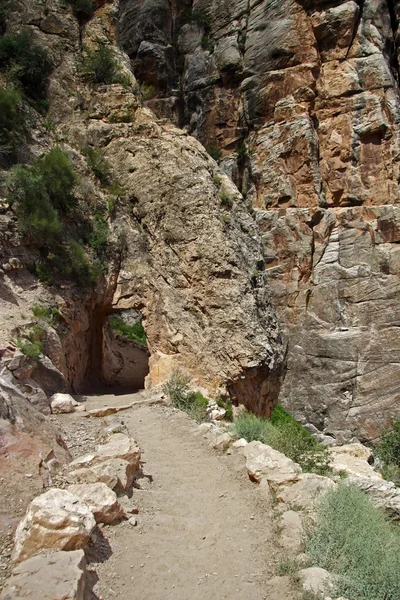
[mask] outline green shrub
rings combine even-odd
[[[25,115],[23,110],[21,93],[13,89],[7,89],[0,86],[0,145],[2,153],[9,155],[15,151],[22,140],[25,127]]]
[[[383,463],[382,474],[385,478],[393,481],[400,486],[400,419],[392,421],[392,429],[383,433],[380,442],[375,446],[374,451]]]
[[[164,384],[163,391],[169,398],[174,406],[178,409],[188,413],[190,417],[200,422],[205,420],[207,415],[206,411],[208,404],[208,399],[203,396],[200,392],[191,391],[189,387],[190,379],[186,376],[176,369],[173,372],[169,381]]]
[[[20,84],[27,95],[34,100],[40,100],[46,97],[48,79],[52,69],[52,65],[46,50],[34,42],[32,34],[26,30],[20,31],[22,32],[6,34],[0,37],[0,63],[2,71],[6,71],[10,77]]]
[[[232,199],[225,191],[221,191],[219,195],[219,197],[221,205],[222,206],[229,209],[232,208],[232,207],[234,203]]]
[[[54,325],[57,319],[60,315],[60,311],[57,307],[49,306],[43,306],[35,304],[32,307],[32,312],[35,317],[40,320],[54,327]]]
[[[67,0],[72,7],[75,15],[79,20],[84,21],[89,20],[93,15],[94,11],[96,7],[94,0]]]
[[[41,263],[40,263],[36,266],[35,271],[37,276],[40,282],[44,284],[45,285],[52,285],[53,283],[53,278],[52,274],[50,270],[45,264]]]
[[[107,221],[100,215],[95,215],[93,230],[89,238],[89,244],[97,254],[102,255],[105,251],[107,249],[109,232]]]
[[[229,421],[233,421],[233,414],[232,403],[229,399],[225,399],[219,398],[217,400],[216,398],[217,405],[221,408],[225,409],[226,413],[225,419]]]
[[[18,339],[16,343],[20,351],[29,358],[35,361],[38,361],[42,352],[42,345],[40,341],[35,341],[33,342],[29,340],[25,339]]]
[[[28,335],[29,340],[33,343],[42,340],[44,333],[44,329],[39,325],[35,325],[29,330]]]
[[[112,48],[101,43],[96,50],[87,50],[83,62],[83,74],[87,79],[93,83],[98,83],[111,84],[118,71],[118,64],[114,56]]]
[[[125,323],[123,319],[118,315],[113,315],[109,317],[109,323],[111,327],[114,331],[120,335],[143,345],[147,345],[147,340],[141,319],[132,325]]]
[[[6,180],[7,198],[10,205],[17,201],[16,211],[19,221],[19,228],[23,233],[27,233],[37,240],[44,243],[44,245],[54,242],[61,233],[63,227],[57,212],[53,207],[47,194],[46,188],[42,177],[29,167],[18,165],[11,169]]]
[[[400,418],[392,422],[392,430],[383,433],[381,437],[381,441],[376,445],[375,450],[376,455],[386,464],[394,464],[400,467]]]
[[[36,163],[35,168],[42,177],[48,195],[53,205],[67,211],[72,207],[76,205],[76,200],[73,194],[73,189],[77,181],[77,177],[71,162],[67,154],[58,147],[54,147],[48,152]]]
[[[221,159],[221,151],[217,146],[211,145],[207,145],[206,148],[207,153],[217,162]]]
[[[211,22],[209,17],[206,11],[202,10],[198,10],[194,9],[195,10],[190,10],[186,13],[185,17],[185,21],[195,23],[204,28],[205,32],[209,33],[211,26]]]
[[[110,174],[110,166],[106,159],[99,151],[94,148],[90,146],[87,146],[81,150],[85,156],[87,160],[88,165],[94,174],[99,180],[104,186],[109,182]]]
[[[84,248],[76,240],[70,240],[68,244],[67,251],[68,262],[63,268],[63,272],[67,275],[71,276],[76,282],[85,287],[94,284],[96,278],[87,254]]]
[[[269,445],[298,463],[304,471],[320,474],[326,474],[330,472],[327,448],[319,443],[308,431],[280,406],[274,409],[270,420],[264,419],[248,412],[242,413],[234,422],[235,433],[241,438],[245,438],[249,442],[256,440]]]
[[[400,596],[400,531],[397,525],[388,522],[383,512],[374,506],[363,492],[350,485],[340,484],[337,489],[327,492],[320,503],[315,526],[308,532],[307,553],[315,565],[326,569],[337,576],[337,588],[335,596],[343,596],[357,600],[398,600]]]

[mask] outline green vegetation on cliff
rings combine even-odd
[[[24,138],[25,128],[25,113],[23,108],[22,97],[21,93],[12,88],[8,88],[0,87],[0,149],[2,154],[9,156],[14,154]]]
[[[104,265],[95,260],[90,259],[84,247],[79,240],[79,231],[70,220],[71,215],[76,218],[77,201],[73,191],[78,179],[68,154],[59,147],[55,147],[30,165],[16,165],[9,172],[6,179],[7,199],[18,217],[18,225],[21,232],[30,236],[39,247],[45,249],[43,263],[37,266],[37,274],[43,283],[51,284],[54,276],[59,275],[70,279],[82,285],[94,285],[100,272],[104,271]],[[93,231],[86,234],[86,239],[98,257],[104,259],[108,241],[108,225],[104,218],[96,216],[93,223],[88,225]],[[79,217],[78,222],[83,221]]]
[[[245,438],[248,442],[257,441],[267,444],[290,458],[301,466],[304,471],[323,475],[329,472],[328,455],[327,448],[321,444],[298,422],[279,405],[273,411],[270,419],[261,418],[250,412],[245,412],[239,415],[234,421],[234,428],[238,438]]]
[[[375,447],[374,452],[383,463],[382,474],[386,479],[392,480],[396,485],[400,486],[400,419],[397,419],[392,422],[392,429],[382,434],[380,443]]]
[[[46,50],[35,42],[32,33],[26,30],[23,30],[17,33],[7,33],[0,37],[0,60],[1,70],[4,74],[6,79],[14,84],[18,88],[19,86],[27,96],[35,101],[41,102],[46,98],[48,81],[49,76],[52,70],[52,64],[49,58]]]
[[[338,488],[327,492],[320,503],[315,524],[309,532],[306,551],[313,564],[326,569],[336,577],[336,595],[357,600],[398,600],[400,596],[400,531],[398,525],[389,522],[382,511],[374,506],[365,494],[353,486],[341,484]]]
[[[120,316],[116,315],[109,316],[109,323],[112,329],[118,334],[140,344],[147,345],[147,341],[144,329],[141,320],[139,320],[132,325],[127,324]]]

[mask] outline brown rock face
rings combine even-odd
[[[121,1],[120,38],[141,78],[141,47],[150,57],[155,46],[175,51],[175,72],[181,85],[176,118],[204,143],[221,149],[221,164],[257,210],[257,220],[264,243],[265,263],[274,300],[286,328],[288,340],[288,368],[280,399],[288,408],[327,432],[336,432],[347,438],[353,433],[370,440],[400,411],[398,359],[399,349],[398,281],[399,199],[399,122],[400,116],[397,18],[400,12],[399,2],[382,0],[247,2],[240,0],[193,0],[191,13],[179,2],[171,10],[160,0],[167,15],[159,28],[131,28],[131,15],[148,24],[151,5],[156,10],[156,2]],[[152,72],[146,82],[154,85],[158,94],[150,105],[164,115],[167,94]],[[165,60],[164,76],[172,63]]]

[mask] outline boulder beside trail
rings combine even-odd
[[[122,433],[117,433],[112,435],[109,442],[98,447],[96,452],[95,452],[79,457],[70,463],[70,467],[88,467],[112,459],[123,459],[130,463],[136,470],[139,469],[140,461],[140,450],[136,443],[133,439]]]
[[[118,494],[127,492],[131,489],[137,469],[134,465],[123,459],[115,458],[84,468],[74,470],[69,473],[69,479],[74,483],[96,483],[100,482],[106,484],[109,488],[113,490]]]
[[[73,397],[68,394],[60,393],[56,393],[51,397],[50,402],[51,410],[52,414],[69,413],[74,413],[75,407],[79,406],[79,403],[75,401]]]
[[[285,482],[297,481],[301,472],[301,467],[283,454],[275,450],[269,446],[257,441],[253,441],[246,445],[243,450],[244,455],[246,458],[246,465],[250,479],[259,482],[264,478],[266,478],[270,486],[274,488]]]
[[[335,472],[344,472],[351,476],[372,479],[370,480],[382,481],[382,477],[379,472],[375,471],[368,461],[371,460],[372,454],[370,449],[359,443],[341,445],[329,448],[330,466]]]
[[[77,496],[66,490],[52,488],[32,501],[29,505],[25,516],[17,527],[12,555],[12,560],[18,563],[37,554],[43,549],[62,550],[73,550],[83,548],[88,542],[96,523],[92,513],[88,506]]]
[[[123,509],[117,500],[116,494],[104,483],[93,483],[91,484],[76,484],[69,486],[68,490],[80,498],[84,502],[85,502],[92,512],[97,523],[103,523],[108,524],[123,517],[125,514]]]
[[[297,481],[280,485],[277,494],[277,500],[286,503],[292,510],[313,510],[317,502],[322,494],[336,486],[335,482],[330,478],[310,473],[304,473],[299,476]]]
[[[68,600],[84,600],[86,563],[84,551],[81,549],[68,552],[48,552],[25,560],[15,567],[10,578],[6,582],[3,592],[0,596],[0,600],[53,600],[57,599]]]

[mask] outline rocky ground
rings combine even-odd
[[[165,406],[142,406],[102,419],[83,419],[78,414],[59,416],[61,426],[74,447],[71,453],[79,454],[92,449],[94,439],[101,438],[105,427],[118,424],[137,441],[142,450],[144,477],[140,478],[131,498],[123,505],[135,511],[136,527],[128,521],[103,528],[102,551],[98,557],[94,552],[90,566],[96,574],[92,598],[127,600],[136,597],[153,599],[220,598],[277,599],[289,598],[287,590],[270,589],[266,582],[275,574],[280,558],[280,550],[276,543],[271,508],[266,496],[249,481],[244,465],[244,457],[236,453],[229,455],[212,450],[209,440],[185,414]],[[99,406],[99,399],[93,399],[87,407]]]
[[[105,442],[110,430],[123,432],[134,438],[141,448],[143,473],[135,484],[132,496],[119,498],[128,518],[111,525],[100,524],[86,552],[87,564],[87,600],[107,600],[137,598],[157,600],[169,598],[238,598],[280,600],[297,597],[286,577],[275,578],[284,551],[277,539],[276,516],[265,488],[255,486],[248,478],[241,449],[222,452],[212,448],[209,432],[200,427],[185,414],[165,405],[150,405],[141,403],[133,408],[101,418],[86,417],[81,412],[53,416],[60,426],[73,458],[95,450],[96,446]],[[50,485],[63,488],[68,487],[68,471],[66,467],[58,474],[53,476]],[[97,397],[87,401],[87,410],[100,409],[111,402],[110,397]],[[138,396],[114,398],[114,404],[120,407]],[[10,543],[2,555],[4,565],[8,564],[11,551]],[[272,577],[275,585],[269,584]]]
[[[42,489],[36,491],[28,485],[38,478],[27,473],[27,496],[18,497],[9,486],[7,498],[11,519],[0,548],[1,582],[12,573],[13,577],[6,582],[0,600],[36,599],[49,600],[60,597],[70,600],[127,600],[139,597],[145,600],[204,598],[263,600],[298,599],[304,591],[328,600],[332,586],[330,574],[323,569],[310,566],[303,552],[304,525],[310,522],[321,494],[335,487],[344,474],[349,482],[360,486],[377,506],[381,506],[396,520],[400,514],[400,494],[393,484],[384,480],[371,463],[371,450],[358,443],[329,447],[331,475],[323,476],[303,472],[300,466],[271,447],[256,441],[237,440],[230,432],[230,425],[220,420],[225,412],[210,404],[212,421],[200,424],[167,404],[164,396],[141,393],[122,396],[103,396],[74,399],[64,394],[55,394],[51,404],[53,425],[57,426],[71,454],[72,462],[43,461]],[[23,509],[30,500],[29,495],[35,496],[23,518]],[[22,517],[13,543],[12,534],[17,522]],[[70,413],[59,413],[61,406]]]

